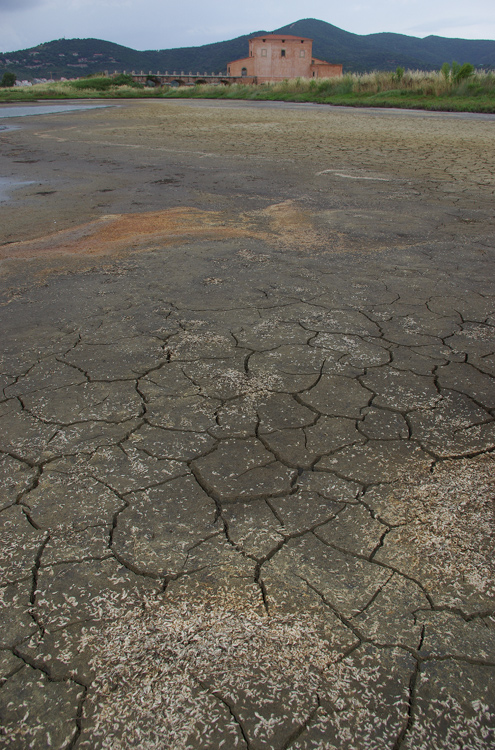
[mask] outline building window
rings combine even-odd
[[[300,57],[303,58],[305,57],[305,50],[300,50]]]
[[[243,77],[247,76],[247,70],[244,66],[241,71],[241,76]]]
[[[286,55],[286,51],[285,49],[281,49],[281,57],[285,57]]]
[[[262,48],[261,51],[261,56],[263,57],[267,57],[267,52],[266,48]]]

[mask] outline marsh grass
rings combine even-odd
[[[261,85],[235,84],[226,86],[207,84],[175,88],[165,86],[152,88],[100,76],[72,81],[44,83],[24,88],[19,87],[0,89],[0,102],[28,101],[49,99],[98,98],[110,99],[133,98],[197,98],[288,101],[354,106],[394,107],[446,111],[465,111],[495,113],[495,73],[481,71],[460,79],[451,73],[449,66],[449,76],[445,70],[430,72],[398,69],[394,72],[377,71],[365,74],[348,73],[342,77],[316,80],[299,78]]]
[[[495,112],[495,74],[488,72],[479,72],[459,81],[446,77],[442,72],[404,71],[394,73],[378,71],[366,74],[347,74],[342,77],[316,80],[298,78],[269,84],[255,85],[235,84],[230,86],[204,85],[167,90],[162,96],[173,98],[211,98],[310,102],[356,106],[373,106],[468,111]]]
[[[0,89],[0,102],[18,102],[61,99],[90,99],[101,98],[105,99],[120,98],[151,98],[163,95],[163,90],[159,88],[148,88],[138,84],[132,84],[127,82],[122,84],[116,83],[111,78],[95,77],[84,79],[79,79],[72,81],[56,81],[38,84],[28,87],[18,87],[7,89]]]

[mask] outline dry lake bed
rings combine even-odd
[[[320,750],[481,750],[495,746],[495,285],[495,117],[336,108],[305,104],[177,101],[122,101],[104,108],[46,111],[46,103],[0,120],[0,484],[1,490],[0,689],[1,746],[12,749]]]

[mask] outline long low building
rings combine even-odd
[[[312,50],[313,39],[287,35],[268,34],[264,36],[254,37],[249,40],[249,56],[229,63],[227,69],[227,76],[255,79],[257,83],[276,81],[293,78],[320,78],[337,77],[342,75],[342,65],[330,63],[313,57]]]

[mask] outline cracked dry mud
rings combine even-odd
[[[494,118],[439,114],[349,111],[315,106],[172,102],[124,102],[117,108],[14,119],[16,128],[0,132],[2,173],[19,185],[1,207],[0,524],[2,528],[0,608],[0,745],[7,748],[160,748],[200,750],[481,750],[495,745],[495,461]]]

